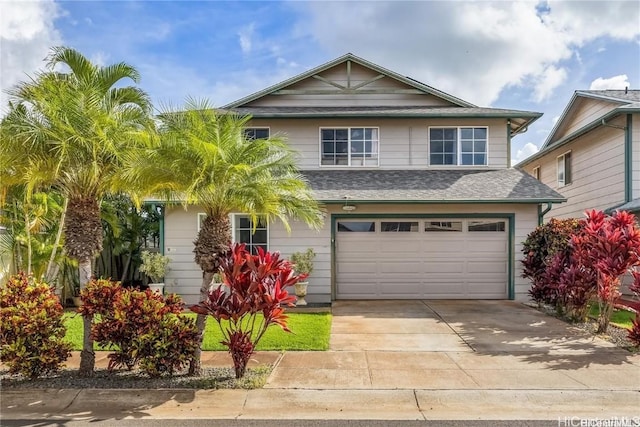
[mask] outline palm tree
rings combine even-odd
[[[3,124],[0,154],[6,159],[15,159],[17,149],[23,158],[16,164],[13,178],[22,178],[30,191],[38,186],[54,188],[61,192],[67,200],[64,247],[67,255],[78,261],[82,289],[92,276],[92,261],[102,248],[102,229],[100,217],[100,200],[106,194],[115,190],[116,177],[121,171],[121,153],[147,141],[152,123],[150,116],[151,104],[146,93],[134,86],[116,87],[124,78],[139,82],[139,75],[135,68],[125,63],[103,66],[94,65],[78,51],[65,47],[54,47],[48,58],[48,71],[38,74],[28,82],[22,82],[9,92],[11,99],[9,114]],[[80,375],[89,376],[93,374],[95,357],[90,336],[91,317],[84,317],[84,346],[81,357]],[[68,68],[67,72],[55,71],[60,66]]]
[[[195,261],[203,271],[200,301],[206,299],[214,273],[219,271],[220,256],[228,250],[232,238],[229,213],[240,212],[250,215],[254,225],[260,220],[268,221],[280,220],[289,231],[289,219],[298,219],[317,229],[324,222],[321,209],[313,197],[304,177],[297,171],[295,154],[282,137],[253,140],[245,137],[245,130],[250,118],[229,112],[218,112],[208,102],[188,100],[183,111],[160,113],[160,148],[137,153],[125,169],[125,178],[142,184],[150,193],[162,196],[167,200],[180,200],[186,205],[200,205],[206,214],[194,244]],[[190,368],[192,374],[200,373],[200,353]],[[202,338],[206,317],[199,314],[197,322]]]

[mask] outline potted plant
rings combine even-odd
[[[160,294],[163,294],[164,286],[163,280],[168,270],[168,265],[170,261],[170,258],[159,253],[147,251],[141,252],[142,263],[139,270],[144,273],[153,281],[148,285],[151,290]]]
[[[294,269],[297,274],[303,274],[310,275],[314,268],[313,261],[316,255],[312,248],[308,248],[305,252],[296,252],[292,254],[290,259]],[[295,293],[298,299],[296,303],[297,306],[302,306],[307,305],[305,298],[307,294],[308,281],[304,281],[298,282],[295,286]]]

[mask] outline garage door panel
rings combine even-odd
[[[349,299],[362,298],[400,299],[421,298],[507,298],[508,233],[501,231],[485,231],[469,232],[468,225],[472,220],[454,220],[439,219],[435,222],[440,225],[450,222],[459,222],[463,225],[455,231],[442,232],[425,231],[425,220],[421,220],[417,230],[413,227],[411,232],[381,232],[381,220],[371,220],[375,225],[376,232],[338,232],[336,244],[336,271],[337,297]]]
[[[439,274],[462,274],[464,271],[464,263],[457,261],[443,261],[436,262],[428,261],[424,262],[424,270],[426,274],[436,273]]]

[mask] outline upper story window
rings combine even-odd
[[[471,165],[475,166],[480,165],[487,165],[487,136],[488,132],[487,127],[445,127],[439,128],[433,127],[429,129],[429,165]]]
[[[572,183],[571,152],[567,152],[562,155],[557,157],[557,176],[558,186],[561,187]]]
[[[338,166],[378,166],[379,142],[379,128],[355,127],[348,127],[346,128],[320,128],[321,161],[321,165]]]
[[[269,128],[259,128],[255,127],[257,128],[245,128],[244,130],[245,138],[252,140],[259,139],[266,139],[270,137],[270,132]]]
[[[535,179],[539,180],[541,179],[540,170],[540,166],[536,166],[532,171],[532,175]]]

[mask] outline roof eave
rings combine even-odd
[[[350,198],[348,201],[349,204],[444,204],[528,204],[551,203],[563,203],[568,200],[565,198],[517,199],[440,199],[430,200],[384,199],[380,200],[372,199],[356,199]],[[345,198],[335,199],[326,199],[318,198],[317,200],[326,204],[345,204]]]
[[[399,113],[371,114],[365,113],[333,112],[315,113],[250,113],[253,118],[307,118],[338,117],[360,118],[373,117],[392,117],[423,118],[455,118],[459,117],[472,118],[504,118],[517,119],[517,118],[528,119],[518,128],[527,127],[543,115],[540,113],[527,113],[514,115],[507,112],[493,113],[442,113],[437,114],[431,113]]]
[[[622,109],[619,107],[593,121],[555,142],[551,145],[544,145],[540,151],[515,165],[514,168],[521,168],[537,160],[552,151],[565,145],[579,137],[602,125],[602,123],[618,116],[618,115],[636,112],[632,109]]]

